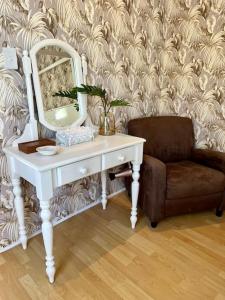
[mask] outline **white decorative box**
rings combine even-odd
[[[81,127],[76,127],[67,129],[65,130],[61,130],[57,131],[56,136],[56,141],[57,145],[63,146],[67,146],[66,147],[81,143],[90,141],[94,139],[97,134],[96,129],[91,127],[79,126]]]

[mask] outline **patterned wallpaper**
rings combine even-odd
[[[6,44],[17,47],[20,62],[23,49],[29,49],[40,40],[47,38],[57,38],[68,42],[80,53],[86,53],[89,62],[88,83],[103,86],[114,97],[123,97],[130,100],[133,106],[126,109],[119,109],[115,112],[118,130],[126,131],[126,124],[129,119],[141,116],[173,114],[193,117],[198,147],[209,147],[225,151],[225,114],[224,81],[225,49],[225,5],[223,0],[85,0],[45,0],[41,1],[21,0],[6,0],[0,2],[0,45]],[[28,118],[25,89],[21,64],[19,71],[0,70],[0,148],[10,143],[21,133]],[[55,218],[60,219],[94,201],[100,195],[99,176],[95,175],[57,190],[52,201],[52,211]],[[1,163],[0,238],[1,248],[9,245],[17,239],[17,223],[13,205],[13,197],[4,154],[1,149],[0,156]],[[30,233],[35,232],[40,227],[39,208],[34,189],[29,184],[24,182],[24,189],[27,227]],[[93,122],[98,123],[99,109],[92,98],[89,101],[89,112]],[[120,187],[121,183],[109,184],[109,192],[114,191]],[[3,59],[0,55],[0,66]]]
[[[158,100],[159,113],[162,114],[166,113],[192,117],[195,123],[197,146],[205,148],[214,148],[225,152],[225,1],[217,0],[188,0],[184,1],[180,0],[163,0],[163,46],[159,53],[160,67],[160,86],[161,96]]]

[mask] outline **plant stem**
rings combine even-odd
[[[105,97],[101,97],[103,108],[105,117],[107,114],[107,101]]]

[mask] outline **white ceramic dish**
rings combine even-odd
[[[59,147],[57,146],[44,146],[36,148],[37,152],[41,154],[41,155],[48,156],[54,155],[58,153],[59,149]]]

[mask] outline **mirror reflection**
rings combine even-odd
[[[52,97],[55,93],[61,90],[68,90],[75,86],[76,86],[74,65],[73,58],[63,49],[57,46],[48,46],[39,50],[36,55],[38,70],[42,98],[45,118],[48,123],[54,126],[61,127],[66,127],[71,125],[74,121],[80,117],[79,113],[76,109],[74,105],[74,100],[67,98],[58,96],[56,97]]]

